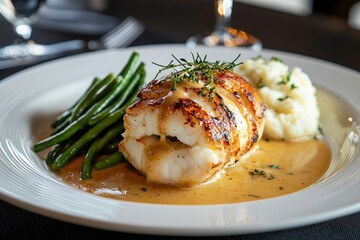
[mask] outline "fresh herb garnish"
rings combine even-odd
[[[276,165],[272,164],[267,166],[270,168],[275,169],[280,169],[279,165]]]
[[[154,63],[152,63],[162,68],[156,74],[155,78],[157,78],[160,73],[166,70],[172,69],[172,73],[170,75],[173,81],[173,84],[171,90],[175,90],[178,84],[184,81],[186,81],[198,83],[200,74],[206,79],[205,87],[197,93],[204,98],[209,97],[210,102],[211,101],[216,91],[215,86],[215,73],[230,70],[241,63],[236,63],[236,62],[240,56],[240,53],[232,62],[223,62],[219,61],[211,62],[207,61],[207,55],[201,57],[198,53],[195,55],[191,53],[192,57],[192,61],[189,61],[184,58],[177,58],[172,54],[173,59],[169,64],[165,65]]]
[[[290,82],[291,78],[291,73],[290,73],[285,76],[283,76],[283,80],[282,80],[276,84],[278,84],[278,85],[282,84],[286,84]]]
[[[262,170],[256,169],[255,169],[252,171],[248,173],[254,177],[262,176],[268,179],[269,180],[274,179],[274,176],[270,173]]]
[[[261,88],[266,87],[265,83],[263,82],[261,78],[260,78],[259,82],[258,80],[257,88]]]
[[[261,175],[265,175],[265,172],[263,170],[255,169],[251,172],[248,173],[253,176]]]
[[[290,89],[291,87],[291,90],[298,88],[295,84],[291,84]]]
[[[290,73],[283,77],[283,81],[282,79],[281,81],[277,83],[279,85],[284,84],[284,85],[290,82],[291,78],[291,73]],[[298,88],[293,82],[290,86],[291,90]]]
[[[279,101],[283,101],[291,97],[287,96],[284,96],[286,97],[276,99]]]
[[[323,130],[321,126],[318,126],[318,131],[323,137],[325,135]]]
[[[281,62],[282,64],[283,60],[278,57],[273,57],[272,56],[271,61]]]
[[[321,126],[318,126],[318,134],[314,135],[314,140],[319,140],[320,139],[325,135]]]

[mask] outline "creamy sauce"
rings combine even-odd
[[[207,204],[236,203],[269,198],[291,193],[307,187],[317,182],[325,173],[330,165],[331,153],[326,143],[318,140],[314,140],[298,143],[292,143],[260,140],[259,148],[246,158],[234,166],[225,170],[218,178],[205,184],[190,188],[181,188],[147,183],[145,177],[127,163],[121,163],[111,168],[99,171],[93,170],[93,178],[85,181],[80,179],[81,157],[73,160],[59,172],[59,176],[66,182],[82,190],[102,196],[126,201],[152,203],[169,204]]]
[[[295,192],[305,188],[317,182],[326,172],[330,165],[332,157],[330,149],[324,141],[316,140],[295,143],[261,140],[257,149],[246,158],[240,161],[234,166],[227,169],[213,181],[190,188],[181,188],[162,185],[149,184],[143,175],[126,162],[122,163],[110,168],[99,171],[93,170],[93,178],[89,180],[81,180],[80,175],[82,157],[73,160],[59,172],[59,177],[65,182],[79,189],[101,196],[125,201],[166,204],[206,204],[237,203],[275,197]],[[51,130],[43,127],[49,126],[54,116],[37,116],[33,121],[32,129],[38,139],[46,138]],[[166,151],[166,146],[156,146],[160,141],[156,141],[155,145],[151,145],[153,155],[163,154],[159,150]],[[46,151],[40,152],[40,157],[46,158]],[[175,140],[171,145],[177,144]]]

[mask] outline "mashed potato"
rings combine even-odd
[[[316,90],[308,76],[301,69],[296,67],[291,69],[279,59],[275,58],[268,60],[258,57],[259,58],[247,60],[234,70],[246,79],[257,89],[268,108],[266,112],[266,121],[264,133],[264,137],[273,139],[289,141],[300,141],[310,139],[315,137],[319,137],[319,111],[315,94]]]

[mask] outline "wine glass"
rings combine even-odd
[[[39,16],[39,12],[46,0],[0,0],[0,13],[12,26],[17,36],[15,42],[11,45],[0,48],[0,69],[10,67],[31,63],[33,59],[46,60],[66,52],[79,49],[82,44],[77,42],[70,44],[57,43],[49,45],[42,45],[30,40],[32,29],[32,24],[36,22]]]
[[[44,4],[45,0],[0,0],[0,12],[3,17],[10,23],[11,23],[14,30],[18,37],[12,45],[4,47],[0,49],[0,59],[4,60],[27,57],[44,54],[41,47],[36,44],[32,41],[30,41],[30,37],[32,32],[32,28],[31,25],[37,20],[40,7]]]
[[[186,45],[190,47],[194,47],[197,45],[216,46],[239,47],[247,47],[259,52],[262,48],[262,44],[260,40],[249,34],[241,30],[235,29],[230,27],[231,13],[232,15],[233,0],[215,0],[216,23],[213,32],[200,34],[191,37],[187,40]]]

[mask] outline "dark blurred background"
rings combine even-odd
[[[213,0],[205,0],[200,8],[198,4],[195,9],[192,5],[192,0],[185,0],[179,1],[175,0],[158,0],[154,1],[142,0],[123,1],[111,0],[107,0],[106,4],[101,0],[88,0],[95,6],[98,1],[103,2],[102,10],[111,14],[117,14],[120,12],[141,17],[146,21],[150,21],[157,18],[164,19],[173,15],[182,15],[184,20],[190,16],[190,15],[195,16],[198,21],[211,22],[208,18],[208,13],[214,10],[213,4]],[[360,0],[236,0],[233,2],[237,2],[262,8],[266,8],[285,13],[305,16],[320,15],[324,15],[328,17],[332,17],[342,21],[354,28],[360,29],[360,23],[359,21],[357,26],[354,26],[349,23],[350,19],[348,18],[355,18],[354,16],[350,16],[350,12],[357,10],[357,19],[360,21]],[[234,9],[234,11],[241,11],[241,9]],[[171,26],[171,22],[169,22],[169,27]],[[244,27],[250,27],[245,24]],[[210,20],[214,21],[214,17]],[[256,19],[257,15],[253,17]]]
[[[357,0],[313,0],[312,6],[313,12],[313,14],[324,14],[335,17],[339,18],[345,21],[348,21],[350,9],[356,5],[354,4],[360,2]]]
[[[326,60],[350,67],[354,69],[360,69],[360,62],[358,58],[360,51],[360,1],[355,0],[243,0],[234,2],[233,15],[231,23],[232,27],[245,30],[262,40],[264,48],[293,52]],[[123,1],[109,0],[108,6],[104,11],[110,14],[127,14],[132,15],[145,22],[153,33],[166,34],[169,40],[184,42],[188,37],[201,32],[213,30],[215,20],[213,0],[195,0],[203,4],[193,4],[194,0],[159,0],[153,1],[141,0]]]
[[[358,70],[360,66],[358,59],[360,52],[360,0],[234,0],[233,17],[230,26],[249,32],[261,40],[265,48],[297,53],[326,60]],[[129,1],[109,0],[47,0],[47,4],[40,16],[39,22],[34,25],[33,39],[37,42],[46,44],[76,38],[90,39],[99,37],[115,26],[125,17],[132,16],[146,24],[147,34],[133,44],[183,43],[192,35],[213,30],[215,21],[214,0],[133,0]],[[15,36],[10,26],[4,19],[0,18],[0,46],[12,43]]]
[[[202,2],[202,4],[194,4],[194,0],[135,0],[130,1],[108,0],[79,0],[75,1],[69,0],[47,0],[49,5],[61,9],[87,9],[113,16],[119,17],[129,15],[133,16],[145,22],[152,30],[159,31],[165,30],[173,33],[175,38],[184,41],[198,29],[201,30],[211,30],[215,21],[213,0],[195,0],[197,2]],[[236,3],[233,11],[247,12],[248,7],[254,6],[266,9],[271,9],[285,14],[289,14],[301,16],[312,16],[321,15],[336,19],[336,21],[342,21],[344,25],[348,25],[353,28],[360,30],[360,0],[233,0],[246,5],[244,9],[239,8]],[[253,16],[251,21],[244,17],[244,19],[233,19],[232,24],[236,27],[241,27],[251,30],[252,23],[267,25],[258,21],[257,16]],[[187,26],[189,19],[191,19],[191,26]],[[353,23],[356,19],[357,23]],[[286,21],[282,23],[286,25]],[[203,29],[205,25],[207,29]]]

